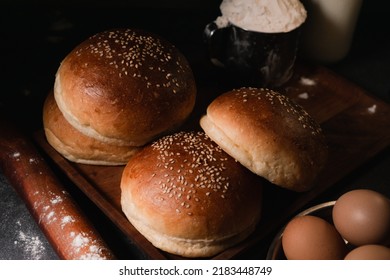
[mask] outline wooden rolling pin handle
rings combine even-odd
[[[114,255],[102,238],[57,178],[36,149],[30,141],[8,123],[0,119],[0,167],[10,183],[24,200],[27,207],[60,258],[70,260],[93,259],[114,259]]]

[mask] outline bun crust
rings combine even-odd
[[[133,154],[139,150],[139,147],[125,146],[117,146],[101,142],[93,138],[87,136],[81,133],[70,125],[63,116],[56,103],[52,92],[46,98],[43,109],[43,122],[44,130],[48,143],[56,150],[66,158],[73,162],[88,164],[105,165],[122,165],[126,164]]]
[[[124,29],[118,29],[99,33],[87,39],[70,52],[62,62],[57,72],[54,87],[54,91],[56,102],[64,116],[71,125],[84,134],[104,142],[119,145],[141,146],[159,135],[176,128],[183,123],[192,111],[195,103],[196,87],[192,71],[186,59],[174,45],[154,34],[142,30]]]
[[[207,114],[201,118],[200,123],[206,134],[225,150],[229,154],[253,172],[275,184],[294,191],[307,191],[313,187],[312,183],[326,162],[327,156],[327,147],[325,138],[320,127],[312,117],[301,107],[277,92],[268,89],[258,88],[242,88],[230,91],[216,98],[207,108]]]
[[[208,257],[216,254],[240,242],[252,232],[260,218],[262,201],[262,181],[256,176],[228,155],[217,145],[202,132],[180,132],[175,134],[161,138],[138,153],[130,160],[123,172],[121,183],[121,204],[124,212],[131,223],[155,246],[165,251],[186,257]]]

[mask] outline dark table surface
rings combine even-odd
[[[0,112],[27,134],[41,128],[41,111],[44,98],[53,85],[55,72],[62,58],[77,44],[88,36],[103,30],[115,27],[138,27],[148,29],[164,36],[178,46],[191,59],[190,53],[197,49],[201,52],[202,31],[204,26],[218,15],[219,1],[199,1],[191,7],[191,1],[182,7],[173,5],[163,6],[163,1],[155,1],[157,6],[143,7],[119,1],[112,1],[108,4],[99,0],[95,4],[71,6],[72,0],[66,4],[29,6],[20,4],[17,0],[14,4],[1,4],[0,12],[1,28],[1,75]],[[386,102],[390,102],[390,18],[386,12],[385,1],[364,1],[351,50],[345,59],[337,63],[326,66]],[[57,259],[58,257],[23,202],[0,169],[0,259]],[[348,190],[359,188],[368,188],[376,190],[390,197],[390,150],[386,149],[343,180],[337,189],[331,188],[316,199],[317,203],[335,199]],[[117,256],[128,259],[139,258],[138,253],[129,240],[80,192],[75,188],[71,192],[79,204],[89,213],[89,217]],[[243,258],[264,258],[264,250],[255,252],[249,252]]]

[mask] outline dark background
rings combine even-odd
[[[9,116],[21,121],[22,125],[35,128],[41,125],[35,121],[40,119],[42,100],[53,85],[54,76],[60,62],[73,47],[89,36],[103,30],[118,27],[137,27],[144,28],[164,36],[175,44],[188,56],[196,48],[199,54],[204,51],[202,43],[202,34],[204,26],[219,15],[219,0],[187,1],[160,1],[156,0],[130,1],[119,0],[107,1],[55,1],[55,4],[43,1],[12,1],[8,0],[1,3],[0,53],[2,85],[0,101],[0,109]],[[390,60],[388,52],[390,48],[389,16],[385,7],[385,1],[364,1],[357,27],[353,44],[349,55],[341,62],[330,66],[358,84],[385,99],[389,99],[390,81]],[[188,57],[191,63],[196,63],[192,57]],[[22,114],[30,116],[29,118],[23,118]]]
[[[42,1],[6,1],[0,3],[0,78],[0,116],[11,120],[28,135],[42,127],[41,120],[42,105],[44,99],[53,86],[55,73],[61,60],[76,45],[89,36],[106,29],[121,27],[136,27],[143,28],[161,35],[176,45],[187,57],[194,68],[197,81],[213,83],[212,77],[198,69],[199,60],[207,60],[202,40],[203,27],[219,15],[219,0],[187,1],[123,1],[58,1],[54,3]],[[363,1],[363,5],[357,26],[351,50],[347,57],[340,62],[326,66],[340,75],[345,77],[374,95],[390,103],[390,19],[385,1]],[[0,259],[22,259],[37,258],[37,253],[23,245],[23,239],[36,242],[40,251],[39,258],[48,259],[57,258],[20,199],[0,172]],[[317,202],[323,202],[337,197],[348,189],[360,187],[379,188],[390,197],[390,157],[388,149],[345,179],[337,190],[331,189],[319,198]],[[141,257],[126,238],[75,188],[69,190],[90,214],[91,219],[119,257],[132,259]],[[255,251],[244,257],[264,258],[264,251]]]

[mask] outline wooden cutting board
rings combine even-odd
[[[270,185],[266,188],[264,196],[263,217],[254,233],[244,242],[217,255],[213,259],[230,259],[235,258],[252,246],[267,246],[261,243],[266,236],[281,227],[288,219],[303,207],[322,193],[359,166],[390,145],[390,105],[372,96],[364,90],[323,67],[299,65],[289,83],[278,90],[288,96],[301,105],[320,123],[326,135],[330,151],[329,160],[323,171],[319,176],[314,189],[305,193],[295,193]],[[179,257],[160,251],[152,245],[130,224],[122,212],[120,205],[120,190],[119,185],[123,167],[107,167],[77,164],[68,161],[56,152],[47,142],[42,131],[34,135],[37,142],[62,170],[131,240],[151,259],[175,259]],[[200,129],[198,125],[199,118],[205,111],[208,104],[219,94],[226,90],[226,85],[220,85],[214,82],[200,84],[198,88],[198,98],[196,107],[192,116],[183,129]]]

